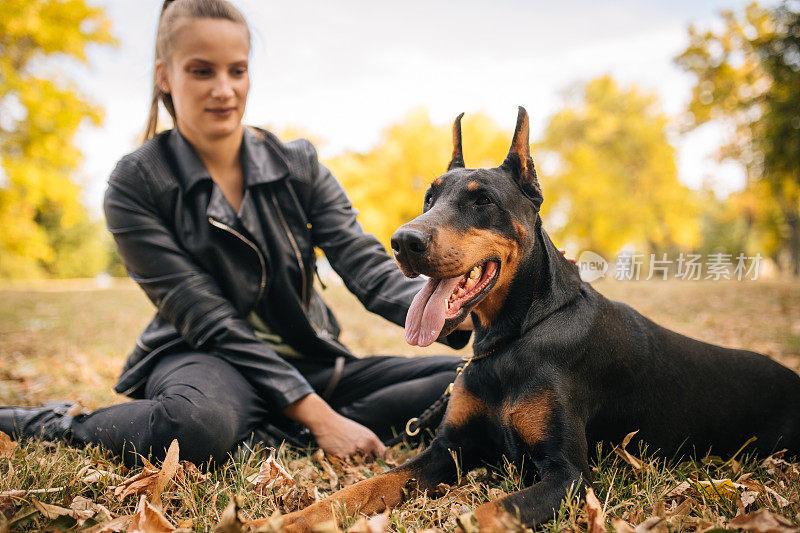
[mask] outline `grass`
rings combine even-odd
[[[0,404],[36,404],[50,400],[79,401],[90,409],[126,400],[110,390],[128,351],[152,312],[152,307],[133,283],[118,280],[111,288],[99,289],[89,280],[0,285]],[[607,517],[606,527],[624,531],[620,522],[612,527],[612,519],[661,528],[690,531],[726,526],[734,516],[764,508],[797,523],[800,516],[800,466],[779,458],[749,458],[746,449],[733,460],[708,457],[675,465],[649,455],[646,450],[627,450],[644,461],[641,469],[633,468],[616,453],[594,456],[595,480],[593,486]],[[657,322],[688,335],[722,345],[752,349],[766,354],[795,370],[800,370],[800,283],[781,281],[737,282],[608,282],[596,284],[597,289],[612,298],[625,301]],[[12,448],[5,459],[0,445],[0,531],[85,529],[108,518],[102,511],[86,511],[82,518],[94,514],[79,526],[75,516],[59,515],[55,510],[86,501],[103,506],[111,517],[131,515],[137,506],[137,495],[119,501],[111,488],[143,470],[128,471],[100,448],[74,449],[60,443],[28,442]],[[331,461],[307,451],[282,448],[276,458],[293,476],[295,485],[261,491],[251,482],[270,450],[250,450],[215,471],[205,473],[206,479],[179,468],[162,495],[163,514],[175,525],[206,531],[224,519],[224,511],[234,495],[241,496],[241,519],[249,520],[291,510],[308,501],[315,487],[321,497],[335,489],[383,471],[418,452],[402,445],[393,449],[385,462],[372,463]],[[521,488],[524,474],[511,464],[465,472],[459,485],[446,488],[443,498],[414,494],[390,515],[389,530],[454,529],[458,517],[484,502]],[[359,354],[415,354],[450,353],[448,348],[409,349],[398,328],[366,313],[342,287],[330,287],[324,294],[343,322],[343,341]],[[587,510],[576,498],[567,498],[555,519],[539,528],[544,531],[587,529]]]

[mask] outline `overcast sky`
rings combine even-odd
[[[742,10],[746,2],[736,0],[584,1],[464,0],[460,1],[416,0],[391,2],[380,0],[296,0],[292,1],[236,0],[253,30],[252,83],[246,118],[247,123],[301,127],[328,141],[321,154],[328,157],[344,149],[367,150],[378,138],[382,129],[420,105],[428,108],[434,121],[449,124],[458,112],[485,111],[511,131],[519,104],[526,107],[532,119],[532,140],[538,139],[548,118],[560,108],[562,91],[572,84],[609,72],[624,84],[634,84],[657,93],[667,113],[681,113],[690,95],[692,78],[673,65],[672,58],[684,48],[689,23],[706,26],[718,19],[719,9]],[[93,213],[99,213],[106,179],[118,158],[134,149],[145,120],[150,96],[155,28],[161,3],[151,0],[105,0],[98,3],[107,7],[120,47],[91,50],[91,68],[67,68],[82,90],[107,111],[102,128],[83,128],[78,141],[84,154],[85,201]],[[722,195],[742,186],[741,172],[733,165],[719,166],[710,161],[724,134],[712,126],[675,141],[679,154],[680,180],[693,188],[710,178]]]

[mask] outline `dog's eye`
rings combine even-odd
[[[492,203],[492,201],[488,196],[484,195],[481,195],[477,197],[475,201],[475,205],[483,206],[484,205],[488,205]]]
[[[430,204],[432,200],[432,193],[431,195],[430,193],[426,195],[424,199],[424,203],[426,206]]]

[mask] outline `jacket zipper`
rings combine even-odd
[[[270,195],[283,228],[292,247],[299,267],[301,272],[302,282],[302,301],[304,306],[308,306],[307,273],[303,263],[301,254],[298,246],[287,224],[273,191],[270,188]]]
[[[258,295],[256,299],[256,303],[259,302],[263,294],[266,282],[266,263],[262,254],[256,245],[239,232],[223,223],[218,221],[212,217],[208,217],[209,223],[216,227],[236,236],[254,250],[260,262],[261,268],[261,278]]]

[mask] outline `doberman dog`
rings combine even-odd
[[[426,275],[431,279],[412,304],[406,323],[406,339],[413,344],[427,345],[450,331],[471,312],[475,327],[474,356],[455,382],[445,416],[433,441],[424,452],[393,470],[341,490],[325,500],[285,517],[286,531],[308,531],[313,524],[333,518],[332,506],[341,505],[349,512],[374,513],[401,503],[406,484],[415,479],[418,487],[435,493],[438,484],[456,480],[455,453],[464,470],[505,457],[517,465],[534,466],[537,481],[527,488],[476,508],[474,515],[481,529],[494,530],[504,509],[516,515],[527,525],[549,521],[571,487],[582,492],[592,478],[588,457],[599,442],[618,442],[631,430],[653,450],[670,458],[685,453],[731,455],[753,436],[757,437],[751,450],[764,454],[786,447],[792,455],[800,451],[800,376],[763,355],[706,344],[658,326],[626,305],[606,299],[580,278],[578,268],[560,254],[542,227],[539,211],[543,198],[530,154],[527,112],[520,107],[511,149],[500,167],[489,169],[464,169],[459,115],[453,126],[453,156],[446,173],[433,181],[425,196],[423,214],[399,228],[391,240],[397,261],[406,276]]]

